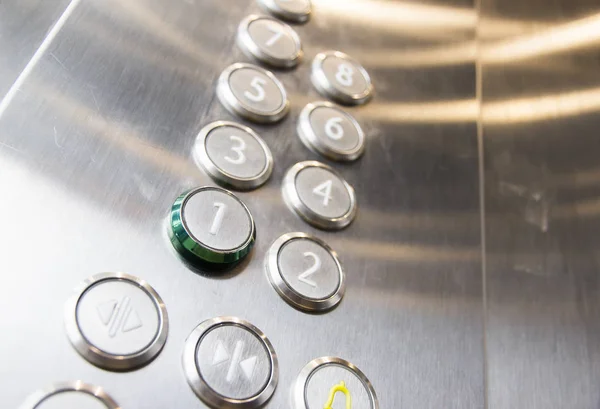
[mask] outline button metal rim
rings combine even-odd
[[[313,60],[311,67],[311,80],[316,89],[324,96],[330,97],[340,103],[347,105],[360,105],[369,101],[372,97],[374,88],[370,76],[364,67],[357,61],[345,53],[338,51],[327,51],[318,53]],[[323,68],[323,63],[329,57],[337,57],[349,61],[357,68],[367,83],[366,89],[362,93],[351,94],[341,91],[330,82]]]
[[[221,408],[234,408],[251,409],[259,407],[269,400],[277,387],[279,371],[277,355],[270,341],[260,329],[247,321],[234,316],[222,316],[205,320],[195,327],[186,339],[182,356],[182,363],[187,382],[196,395],[209,406]],[[196,352],[203,335],[213,328],[227,325],[236,325],[248,330],[261,340],[266,350],[270,360],[271,372],[268,381],[261,391],[249,398],[243,399],[236,399],[223,396],[212,389],[202,377],[196,363]]]
[[[226,186],[245,191],[255,189],[264,184],[271,177],[273,166],[273,157],[271,151],[264,141],[255,131],[248,127],[231,121],[215,121],[203,127],[197,136],[193,152],[194,160],[215,180],[226,185]],[[210,133],[214,130],[226,126],[237,128],[251,135],[259,144],[263,150],[266,160],[266,165],[259,175],[249,178],[243,178],[230,174],[216,165],[209,157],[206,146],[206,139]]]
[[[45,400],[54,395],[66,392],[83,392],[96,398],[101,402],[109,409],[120,409],[120,406],[113,400],[111,396],[106,393],[102,387],[92,385],[79,380],[75,381],[71,381],[55,383],[45,388],[36,391],[27,397],[26,401],[18,409],[35,409]]]
[[[307,104],[300,113],[297,128],[297,132],[301,140],[306,147],[317,154],[321,154],[330,159],[341,161],[352,161],[358,159],[364,151],[365,147],[365,134],[361,127],[353,116],[331,103],[326,101],[319,101]],[[321,107],[326,107],[340,111],[352,124],[358,133],[358,144],[354,149],[346,151],[337,150],[327,145],[316,134],[310,122],[310,116],[313,111]]]
[[[294,164],[286,173],[282,184],[282,192],[285,203],[297,214],[308,223],[316,227],[327,230],[338,230],[347,227],[354,219],[357,213],[357,205],[355,192],[351,185],[333,168],[317,161],[305,161]],[[316,167],[324,169],[332,173],[341,180],[350,198],[350,203],[348,211],[340,217],[330,218],[321,215],[310,208],[302,201],[296,189],[295,182],[297,175],[303,170],[312,167]]]
[[[360,369],[350,362],[342,358],[330,356],[326,356],[314,359],[304,366],[300,372],[293,386],[292,398],[294,409],[313,409],[308,407],[305,397],[306,389],[308,382],[313,374],[320,368],[327,365],[338,365],[347,368],[359,378],[365,387],[371,403],[371,409],[379,409],[379,403],[374,389],[371,383],[364,373]]]
[[[171,242],[177,251],[185,258],[191,256],[201,262],[205,262],[215,264],[226,264],[238,262],[250,253],[255,242],[256,236],[255,222],[250,211],[243,201],[231,192],[223,188],[215,186],[202,186],[183,193],[177,198],[171,208],[169,227],[168,231]],[[182,213],[189,198],[198,193],[206,190],[215,190],[229,195],[242,205],[250,219],[251,229],[246,241],[236,248],[225,251],[213,248],[196,240],[186,224],[184,215]]]
[[[253,14],[243,19],[238,28],[237,38],[238,44],[244,53],[250,57],[276,68],[292,68],[299,64],[304,54],[302,48],[300,37],[292,27],[285,23],[272,17],[256,15]],[[279,58],[265,52],[253,39],[249,31],[250,24],[259,20],[269,20],[281,24],[292,39],[296,47],[297,53],[291,58]]]
[[[281,7],[273,0],[258,0],[258,4],[262,9],[283,20],[293,23],[300,23],[298,24],[306,23],[310,18],[312,10],[312,5],[310,0],[307,1],[308,5],[308,9],[303,13],[298,13],[287,10]]]
[[[121,272],[107,272],[94,275],[86,279],[76,287],[74,294],[69,298],[65,305],[65,314],[64,318],[67,335],[71,343],[77,352],[89,362],[96,366],[107,370],[118,371],[125,371],[137,369],[151,362],[162,350],[166,342],[168,334],[169,322],[165,304],[157,292],[144,280],[129,274]],[[152,301],[158,314],[159,322],[157,331],[153,339],[144,349],[133,354],[125,355],[117,355],[108,353],[100,349],[87,340],[80,330],[77,318],[77,309],[80,299],[88,289],[103,281],[127,281],[146,293]]]
[[[271,284],[278,294],[290,305],[301,310],[310,312],[323,311],[327,311],[338,305],[345,293],[345,275],[337,254],[326,242],[312,235],[301,232],[294,232],[284,234],[275,240],[267,252],[265,259],[265,265],[268,279]],[[335,292],[331,295],[325,298],[316,299],[306,297],[292,288],[283,277],[280,270],[278,261],[281,249],[288,243],[297,239],[304,239],[312,241],[323,247],[333,258],[338,270],[339,282]]]
[[[217,95],[222,104],[230,113],[258,123],[274,123],[284,118],[289,111],[290,105],[286,90],[283,85],[275,76],[272,72],[254,64],[246,63],[234,63],[225,69],[221,74],[218,80],[217,87]],[[236,71],[244,68],[254,70],[260,72],[272,80],[281,93],[282,97],[282,103],[277,109],[270,113],[261,112],[241,102],[234,94],[229,84],[229,77]]]

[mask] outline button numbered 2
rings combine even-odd
[[[298,163],[288,170],[284,178],[282,190],[285,203],[303,219],[312,225],[320,228],[333,230],[344,228],[352,222],[357,212],[357,206],[354,190],[333,168],[316,161],[307,161]]]
[[[289,304],[296,308],[306,311],[324,311],[334,307],[341,301],[345,290],[345,281],[344,274],[336,253],[323,241],[313,236],[297,232],[285,234],[277,239],[272,245],[267,254],[265,264],[269,281],[280,296]]]
[[[372,96],[373,86],[369,75],[362,65],[346,54],[338,51],[328,51],[317,54],[312,63],[311,70],[311,79],[316,89],[323,95],[331,98],[340,103],[348,105],[357,105],[366,103]]]
[[[273,160],[271,152],[263,140],[250,128],[233,122],[223,121],[218,121],[207,125],[200,131],[193,149],[193,155],[196,163],[204,169],[212,178],[226,186],[230,186],[240,190],[247,190],[257,188],[268,180],[271,174],[273,166]]]
[[[355,160],[363,153],[365,144],[365,136],[361,127],[351,115],[328,102],[317,102],[309,104],[301,111],[297,127],[297,132],[303,144],[313,151],[334,160],[345,161]]]
[[[226,109],[232,113],[259,123],[272,123],[280,120],[289,112],[289,103],[285,89],[279,80],[270,72],[252,64],[240,63],[235,63],[224,70],[219,79],[217,87],[217,96]]]
[[[296,66],[301,59],[303,54],[300,39],[297,33],[288,25],[280,21],[270,17],[251,15],[243,20],[239,25],[237,38],[240,48],[252,58],[269,65],[281,68],[288,68]]]

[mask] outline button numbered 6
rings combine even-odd
[[[303,54],[300,39],[296,32],[288,25],[275,19],[270,17],[251,15],[243,20],[240,24],[238,30],[238,43],[241,49],[252,58],[275,67],[288,68],[296,66],[299,62]]]
[[[297,132],[303,144],[313,151],[334,160],[345,161],[351,161],[356,159],[363,153],[365,144],[365,135],[359,124],[351,115],[328,102],[309,103],[301,112],[297,127]]]
[[[282,189],[283,197],[287,205],[303,219],[316,227],[333,230],[345,228],[353,221],[357,211],[356,197],[353,188],[331,167],[316,161],[305,161],[296,164],[289,169],[284,178]]]
[[[362,65],[346,54],[338,51],[328,51],[317,54],[313,61],[311,69],[311,79],[316,89],[324,96],[329,97],[340,103],[348,105],[358,105],[366,103],[372,96],[373,86],[369,75]]]
[[[196,140],[193,152],[196,163],[200,166],[215,180],[227,186],[231,186],[237,189],[246,190],[257,188],[268,180],[271,174],[273,166],[273,160],[272,155],[268,147],[260,137],[250,128],[233,122],[223,121],[218,121],[205,126],[200,132]]]
[[[240,63],[235,63],[224,70],[219,79],[217,87],[217,96],[227,110],[244,118],[260,123],[272,123],[280,120],[289,112],[289,103],[285,89],[279,80],[270,72],[252,64]]]

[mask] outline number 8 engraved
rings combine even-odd
[[[346,63],[342,63],[338,65],[338,70],[335,75],[336,80],[343,86],[353,86],[353,78],[354,68],[350,64]]]

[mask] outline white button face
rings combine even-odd
[[[67,303],[65,309],[65,322],[68,335],[72,344],[79,353],[90,362],[105,369],[116,370],[129,370],[142,366],[149,362],[160,352],[166,341],[168,329],[168,320],[165,307],[159,296],[146,282],[124,273],[104,273],[88,278]]]
[[[365,375],[352,363],[337,357],[322,357],[309,362],[301,371],[294,386],[292,400],[294,409],[340,409],[350,407],[354,409],[379,409],[379,403],[372,385]]]
[[[329,158],[342,161],[348,161],[357,159],[364,152],[365,137],[361,127],[351,115],[330,103],[326,102],[309,103],[302,111],[299,118],[297,130],[302,141],[308,148]]]
[[[284,87],[271,72],[250,64],[236,63],[226,69],[220,76],[217,88],[217,94],[221,102],[230,112],[260,123],[268,123],[275,122],[283,118],[289,110],[289,103]]]
[[[300,39],[296,32],[288,25],[280,21],[270,17],[265,17],[252,15],[242,21],[238,29],[238,42],[243,51],[247,54],[261,62],[277,67],[281,67],[288,68],[297,65],[302,56],[302,51]]]
[[[255,188],[266,182],[271,175],[273,164],[272,155],[269,149],[262,139],[253,131],[249,128],[232,122],[218,121],[204,127],[199,134],[194,147],[194,157],[199,165],[216,180],[228,186],[243,190]]]
[[[306,22],[310,16],[312,6],[310,0],[258,0],[259,4],[263,8],[277,17],[286,20],[293,22],[300,23]]]
[[[349,105],[356,105],[365,103],[371,98],[373,89],[370,77],[364,68],[356,61],[349,56],[339,51],[327,51],[317,55],[313,61],[311,69],[311,78],[314,85],[320,93],[341,103]]]
[[[186,341],[183,354],[183,367],[188,383],[197,396],[210,406],[216,408],[256,408],[268,401],[276,388],[278,375],[278,364],[277,357],[270,342],[260,330],[248,322],[235,317],[217,317],[203,322],[194,329]]]
[[[274,288],[284,300],[294,307],[307,311],[322,311],[330,309],[339,303],[343,296],[345,290],[344,275],[339,261],[336,254],[325,242],[311,235],[297,232],[285,234],[277,239],[268,251],[265,263],[269,280]]]
[[[313,161],[305,161],[295,165],[286,173],[282,189],[285,202],[306,221],[317,227],[328,229],[339,229],[345,227],[352,222],[356,214],[356,198],[353,188],[332,168],[319,162]]]

